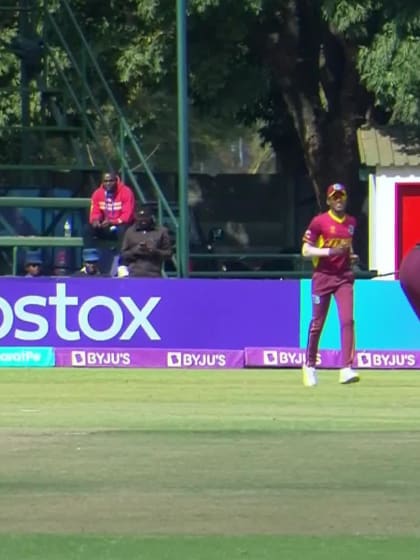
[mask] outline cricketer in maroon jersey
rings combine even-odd
[[[310,323],[307,349],[306,354],[306,364],[304,368],[304,385],[311,386],[317,384],[317,377],[315,371],[316,358],[321,334],[328,311],[332,294],[336,301],[339,315],[341,335],[342,365],[340,373],[340,383],[359,382],[359,378],[352,369],[354,350],[353,286],[354,278],[351,266],[357,260],[357,256],[353,254],[352,242],[356,224],[355,218],[345,213],[347,201],[347,194],[344,186],[338,183],[328,186],[327,195],[327,204],[330,210],[315,217],[309,225],[303,237],[302,255],[313,259],[314,271],[312,277],[312,319]]]

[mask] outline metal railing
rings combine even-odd
[[[51,47],[47,45],[48,53],[71,99],[87,130],[99,148],[101,143],[95,127],[95,117],[100,124],[117,157],[122,175],[128,178],[141,202],[145,202],[145,197],[143,191],[133,170],[141,165],[151,184],[160,212],[165,214],[175,235],[177,246],[179,241],[179,223],[166,197],[154,175],[124,114],[111,89],[72,9],[68,0],[60,0],[61,11],[54,12],[49,10],[48,1],[44,1],[45,20],[49,25],[58,41],[58,45],[65,53],[78,79],[76,84],[81,87],[81,91],[76,90],[69,77],[68,68],[64,67],[60,59]],[[97,100],[96,95],[90,84],[93,75],[96,90],[100,86],[102,91],[110,106],[114,116],[118,121],[118,130],[113,130],[106,115]],[[64,15],[67,25],[71,24],[71,42],[78,41],[80,48],[80,52],[76,52],[64,34],[59,22],[59,15]],[[126,155],[128,149],[137,159],[134,165],[130,165]],[[110,159],[103,150],[102,157],[108,165]],[[89,107],[85,106],[89,99]]]
[[[311,261],[302,257],[301,253],[282,253],[250,252],[246,253],[236,252],[216,252],[198,253],[191,252],[190,257],[192,268],[190,272],[190,277],[201,278],[261,278],[284,279],[308,279],[312,277],[313,271]],[[378,271],[372,270],[353,269],[355,279],[371,279],[378,276]],[[205,270],[199,266],[196,270],[193,263],[197,262],[213,261],[210,269]],[[279,267],[272,265],[278,260]],[[271,263],[270,268],[265,268],[267,263]],[[282,261],[286,266],[281,266]]]
[[[44,52],[42,58],[43,68],[35,79],[39,90],[36,94],[27,83],[25,101],[28,112],[25,122],[22,115],[21,138],[28,138],[27,132],[37,132],[44,136],[52,131],[66,134],[71,146],[70,158],[65,154],[65,163],[54,164],[43,158],[31,162],[26,149],[22,149],[21,162],[0,165],[0,170],[20,172],[24,184],[34,171],[43,173],[59,170],[85,170],[88,166],[95,170],[115,167],[120,170],[123,180],[127,178],[140,201],[145,203],[145,194],[134,170],[143,169],[152,188],[147,190],[158,204],[160,221],[169,222],[176,241],[177,270],[180,262],[179,222],[152,170],[102,70],[97,58],[82,29],[69,0],[54,1],[46,0],[42,2],[15,2],[16,6],[0,6],[1,11],[11,11],[18,14],[19,19],[16,23],[19,35],[24,38],[32,26],[35,33],[42,33]],[[41,124],[35,120],[30,122],[29,96],[41,94],[41,101],[31,99],[33,107],[37,107]],[[30,11],[34,16],[29,23],[28,15]],[[49,113],[53,118],[55,125],[49,122]],[[73,126],[75,119],[81,126]],[[22,145],[28,146],[28,139]]]

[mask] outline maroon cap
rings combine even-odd
[[[335,184],[330,185],[327,190],[327,198],[331,198],[330,197],[335,195],[336,194],[340,194],[344,196],[348,195],[347,194],[346,188],[343,184],[337,183],[333,183]]]

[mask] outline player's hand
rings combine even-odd
[[[106,228],[110,226],[111,224],[109,220],[106,219],[102,221],[101,226],[102,228]]]
[[[99,220],[94,220],[96,221],[93,221],[91,225],[92,225],[93,228],[97,228],[101,227],[101,224]]]
[[[360,260],[359,256],[356,254],[351,254],[350,257],[350,261],[352,265],[358,264]]]

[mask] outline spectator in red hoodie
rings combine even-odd
[[[93,237],[109,238],[111,233],[111,239],[115,238],[115,233],[117,230],[122,231],[134,222],[135,208],[135,199],[132,190],[120,180],[117,174],[113,172],[108,172],[103,175],[102,184],[92,193],[89,221],[92,231]]]
[[[135,210],[135,200],[133,192],[130,187],[124,184],[115,172],[107,172],[103,174],[102,181],[98,188],[94,191],[91,197],[91,204],[89,218],[89,223],[85,230],[84,239],[84,248],[94,248],[98,246],[102,240],[111,241],[115,241],[115,250],[119,250],[126,229],[134,222]],[[101,263],[103,271],[108,268],[109,262]],[[106,250],[101,253],[106,257]]]

